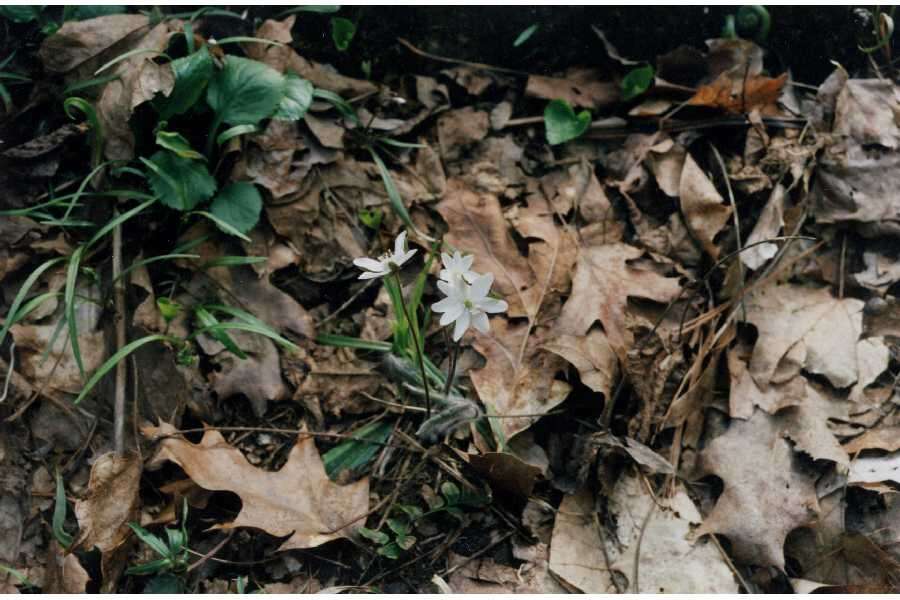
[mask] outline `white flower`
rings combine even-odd
[[[463,256],[457,249],[452,256],[446,253],[442,253],[441,257],[444,267],[439,274],[439,279],[452,283],[458,278],[463,278],[466,282],[471,283],[479,275],[471,270],[474,259],[474,255],[469,255]]]
[[[458,342],[471,324],[482,333],[489,331],[488,313],[499,313],[507,310],[508,304],[504,301],[487,297],[494,278],[491,273],[483,275],[476,276],[470,285],[461,277],[452,282],[438,281],[437,286],[447,297],[434,304],[432,308],[436,312],[443,313],[440,319],[440,325],[445,326],[455,322],[452,338]]]
[[[396,239],[393,252],[386,253],[377,260],[367,257],[357,258],[352,263],[365,271],[359,277],[359,279],[371,279],[385,276],[390,274],[394,269],[398,269],[412,257],[416,253],[416,249],[406,250],[406,241],[407,231],[402,231]]]

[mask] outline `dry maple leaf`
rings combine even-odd
[[[815,478],[801,471],[790,443],[782,436],[782,428],[776,419],[758,409],[748,421],[734,419],[726,432],[713,440],[700,455],[701,472],[716,475],[723,480],[724,488],[713,509],[697,532],[697,536],[715,533],[725,535],[731,540],[734,558],[741,563],[776,567],[784,571],[784,542],[789,532],[814,521],[819,511],[815,485]]]
[[[207,490],[233,492],[241,498],[242,508],[235,521],[219,526],[224,529],[247,526],[261,529],[274,536],[290,536],[278,549],[283,550],[314,547],[335,539],[348,536],[362,524],[362,518],[368,511],[369,478],[344,486],[332,483],[328,478],[313,439],[300,435],[285,464],[279,471],[271,472],[252,466],[238,449],[228,444],[218,431],[209,429],[197,445],[180,438],[168,437],[162,440],[150,466],[158,466],[167,460],[178,464],[195,483]],[[145,437],[153,437],[172,428],[164,423],[158,428],[151,427],[143,429]]]
[[[576,266],[571,295],[563,307],[558,323],[559,329],[563,332],[578,336],[586,335],[594,323],[600,320],[610,344],[623,362],[633,341],[625,321],[625,315],[629,297],[645,298],[659,302],[669,302],[679,294],[681,288],[676,278],[666,277],[653,270],[633,266],[628,263],[642,256],[644,251],[624,242],[581,248]]]
[[[719,75],[712,83],[700,86],[694,96],[688,100],[688,105],[721,109],[729,113],[742,114],[757,110],[764,110],[770,108],[778,100],[783,86],[787,79],[787,72],[776,78],[771,78],[763,76],[751,76],[743,77],[743,73],[730,71]]]
[[[566,584],[584,593],[605,594],[617,592],[613,581],[612,574],[608,568],[603,546],[605,537],[601,531],[593,494],[586,488],[576,494],[564,497],[558,509],[551,540],[549,565],[550,571]]]

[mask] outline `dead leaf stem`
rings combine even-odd
[[[125,283],[122,277],[122,232],[120,223],[115,226],[113,233],[112,270],[115,316],[116,342],[114,353],[116,353],[127,344],[126,321]],[[124,454],[125,438],[125,405],[127,369],[127,361],[120,359],[116,365],[114,396],[114,448],[116,455],[120,456]],[[113,212],[113,218],[118,218],[118,207]]]

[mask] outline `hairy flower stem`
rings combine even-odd
[[[443,394],[445,398],[449,398],[450,391],[453,385],[456,372],[457,364],[460,348],[459,342],[454,342],[450,352],[450,364]]]
[[[413,325],[412,317],[409,312],[403,294],[402,282],[400,278],[399,270],[394,269],[393,273],[396,279],[398,287],[398,294],[400,298],[401,306],[407,321],[413,340],[416,351],[416,355],[424,388],[426,407],[426,419],[431,418],[431,401],[428,382],[424,365],[424,359],[422,355],[423,348],[420,344],[416,329]]]

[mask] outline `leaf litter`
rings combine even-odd
[[[854,76],[840,66],[816,89],[799,85],[757,44],[745,39],[712,39],[704,50],[682,47],[645,65],[622,57],[599,28],[603,63],[531,73],[436,56],[404,41],[397,47],[422,59],[413,72],[358,79],[303,55],[295,16],[241,23],[239,50],[212,44],[222,21],[113,14],[63,24],[36,52],[48,77],[67,86],[98,76],[82,116],[102,128],[102,158],[126,161],[160,152],[139,124],[149,106],[182,101],[170,55],[202,42],[217,69],[238,67],[315,91],[298,120],[243,118],[218,87],[242,82],[212,79],[209,106],[229,125],[247,128],[223,145],[214,176],[262,200],[251,210],[222,193],[210,210],[260,224],[237,230],[155,216],[127,230],[130,257],[128,339],[153,334],[165,340],[125,358],[129,454],[114,455],[111,375],[82,403],[71,405],[90,375],[115,353],[106,247],[92,253],[70,308],[65,267],[38,269],[42,260],[71,257],[82,236],[40,211],[48,181],[66,193],[94,167],[66,152],[91,129],[56,121],[56,132],[2,147],[4,158],[25,174],[3,203],[0,277],[5,311],[2,371],[10,373],[0,399],[0,479],[14,483],[0,498],[0,558],[33,585],[48,593],[153,589],[133,568],[160,558],[136,525],[173,543],[188,530],[191,568],[174,579],[199,591],[255,588],[292,593],[339,589],[499,593],[614,592],[717,593],[860,589],[897,590],[899,464],[896,375],[898,351],[896,158],[900,91],[889,78]],[[472,271],[493,274],[492,296],[509,307],[454,347],[430,314],[443,250],[473,255]],[[359,282],[352,261],[388,251],[403,230],[418,253],[390,284]],[[51,504],[19,499],[33,475],[36,491],[51,465],[65,475],[52,526],[21,529],[25,514],[51,513]],[[151,175],[150,188],[169,206],[190,207],[216,192],[210,167],[202,200]],[[187,154],[163,154],[157,163],[195,173],[190,136]],[[9,310],[30,274],[31,297],[45,296],[20,314]],[[11,440],[26,440],[47,464],[15,449]],[[638,67],[653,77],[636,88],[628,75]],[[420,334],[429,360],[415,363]],[[279,97],[269,90],[259,101],[275,107]],[[78,532],[69,548],[59,530]]]

